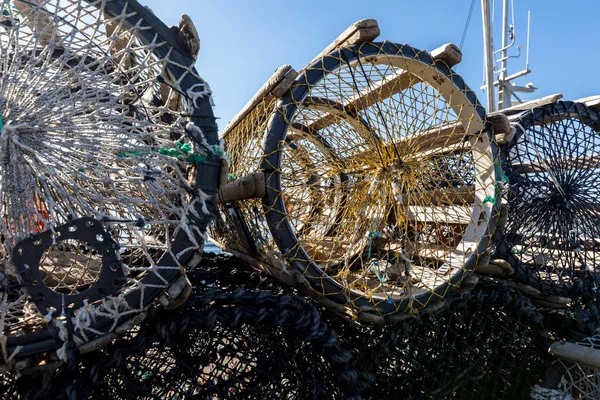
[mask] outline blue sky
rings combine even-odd
[[[352,23],[362,18],[376,18],[382,31],[379,39],[409,44],[416,48],[430,50],[448,42],[460,43],[471,0],[303,0],[292,3],[280,0],[139,0],[149,6],[168,25],[176,25],[182,12],[189,14],[194,21],[201,37],[202,45],[197,67],[200,73],[209,83],[214,93],[215,114],[221,118],[218,122],[221,129],[246,103],[279,65],[288,64],[299,70]],[[531,24],[530,75],[515,82],[522,85],[532,81],[539,90],[533,94],[523,95],[523,99],[531,99],[554,93],[563,93],[565,99],[575,99],[600,93],[600,0],[515,0],[516,41],[518,45],[526,45],[527,10],[532,10]],[[483,81],[483,60],[481,16],[481,0],[476,0],[473,14],[463,49],[463,61],[455,69],[475,92],[481,103],[485,104],[485,93],[479,89]],[[501,0],[495,0],[495,47],[500,48]],[[525,56],[510,61],[509,74],[525,68]],[[510,54],[516,54],[517,50],[513,49]]]

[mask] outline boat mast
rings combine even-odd
[[[511,107],[513,97],[520,103],[524,102],[518,97],[517,93],[531,93],[538,89],[530,83],[524,86],[513,85],[511,81],[531,73],[529,66],[529,47],[530,13],[528,12],[526,62],[525,69],[512,75],[508,75],[508,58],[520,58],[522,46],[516,46],[519,51],[518,56],[508,56],[508,50],[515,44],[514,25],[514,19],[509,25],[509,0],[502,0],[502,47],[498,50],[494,51],[493,39],[493,34],[491,26],[491,13],[490,0],[481,0],[482,6],[482,13],[484,44],[484,66],[486,79],[486,83],[482,88],[487,91],[488,112],[492,112]],[[498,86],[498,98],[496,104],[495,86]],[[495,66],[498,61],[501,67],[495,72]],[[500,53],[500,59],[495,61],[494,56]],[[495,79],[495,73],[498,73],[498,80]],[[514,16],[514,10],[511,5],[511,10]]]
[[[498,79],[499,83],[498,100],[498,108],[503,109],[511,106],[511,95],[510,91],[506,89],[507,82],[506,82],[508,58],[508,49],[514,42],[509,45],[508,41],[510,34],[512,37],[512,31],[513,27],[511,25],[509,33],[508,18],[508,0],[503,0],[502,11],[502,46],[500,52],[501,56],[500,60],[501,66]]]
[[[481,0],[482,8],[484,51],[484,61],[486,81],[485,89],[487,93],[487,108],[488,112],[492,112],[496,111],[495,100],[494,78],[493,43],[493,38],[491,30],[491,23],[490,0]]]

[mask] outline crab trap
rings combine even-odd
[[[108,0],[3,0],[0,21],[0,241],[0,358],[3,369],[50,370],[79,352],[84,353],[96,349],[144,318],[147,310],[161,294],[161,302],[170,307],[190,291],[181,267],[197,262],[218,181],[221,153],[210,101],[210,89],[193,68],[199,44],[193,25],[184,17],[178,29],[170,29],[136,1]]]
[[[485,123],[485,113],[473,92],[447,65],[460,61],[460,51],[451,44],[430,53],[387,41],[376,43],[361,41],[320,55],[297,75],[289,66],[280,69],[222,134],[230,160],[229,183],[223,187],[216,223],[210,234],[222,248],[262,266],[280,279],[305,288],[328,306],[342,312],[385,315],[412,312],[427,307],[461,284],[478,262],[484,258],[498,213],[499,192],[496,148]]]
[[[515,272],[513,279],[531,287],[537,292],[536,297],[539,302],[564,303],[579,297],[593,295],[597,292],[598,278],[596,270],[600,261],[600,251],[598,207],[599,202],[600,134],[600,114],[582,104],[566,101],[560,101],[532,108],[527,111],[508,115],[514,130],[514,137],[502,147],[501,156],[504,172],[509,183],[505,198],[508,209],[507,225],[497,232],[494,242],[494,256],[510,263]]]

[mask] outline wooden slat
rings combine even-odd
[[[553,355],[564,360],[596,368],[600,368],[600,349],[574,344],[576,343],[564,342],[554,342],[550,347],[549,352]]]
[[[409,206],[400,206],[400,210],[402,217],[412,221],[434,223],[445,225],[468,225],[472,220],[473,206],[433,206],[429,207],[419,206]]]
[[[376,40],[380,33],[378,22],[374,19],[364,19],[356,22],[351,25],[343,32],[331,43],[307,64],[310,65],[320,58],[343,46],[348,46],[354,44]]]
[[[524,256],[530,258],[534,264],[540,267],[546,265],[550,262],[554,262],[560,261],[563,265],[554,265],[551,263],[548,267],[552,269],[558,270],[562,269],[562,266],[575,266],[584,267],[578,260],[578,257],[582,257],[584,261],[588,261],[595,260],[600,261],[600,251],[581,251],[577,252],[573,251],[556,249],[549,249],[530,246],[514,245],[513,248],[515,257],[520,257]],[[570,264],[568,260],[575,261],[575,265]],[[586,271],[580,270],[581,274],[582,274]]]
[[[265,177],[263,172],[256,172],[227,183],[220,187],[218,194],[218,201],[223,203],[264,197],[266,188],[265,187]]]
[[[583,103],[588,107],[596,111],[600,112],[600,95],[594,95],[596,96],[592,96],[576,100],[576,102]]]
[[[453,252],[453,248],[446,246],[431,244],[408,243],[406,247],[407,252],[409,257],[417,257],[423,260],[438,261],[442,261],[449,257],[449,255]]]
[[[412,192],[403,194],[402,205],[419,204],[424,205],[424,204],[433,206],[442,205],[460,204],[465,205],[474,203],[475,199],[475,189],[471,186],[465,186],[465,187],[441,189],[419,192]]]
[[[554,167],[549,163],[554,163],[560,161],[560,168],[567,169],[592,169],[599,168],[600,164],[600,155],[596,155],[592,156],[587,156],[573,157],[565,159],[548,159],[543,162],[529,162],[512,164],[513,171],[517,173],[542,173],[547,171],[545,165],[551,168]]]
[[[538,107],[552,103],[558,101],[564,97],[561,93],[557,93],[547,96],[543,97],[539,99],[529,101],[510,107],[500,110],[501,113],[507,114],[512,114],[519,113]]]
[[[376,82],[372,83],[369,88],[357,94],[343,105],[346,109],[351,110],[355,113],[368,107],[383,99],[388,98],[407,89],[422,81],[418,77],[400,69]],[[451,44],[446,44],[430,52],[434,60],[440,60],[445,62],[450,66],[455,65],[461,61],[461,53],[455,45]],[[314,130],[322,129],[330,125],[336,121],[335,116],[329,115],[325,115],[321,119],[314,122],[309,127]]]
[[[351,155],[347,161],[352,165],[355,171],[344,171],[348,173],[359,172],[373,166],[373,159],[378,159],[378,152],[384,155],[394,156],[398,150],[404,160],[420,160],[434,156],[439,157],[462,151],[470,148],[471,142],[465,141],[465,131],[463,125],[459,122],[453,123],[429,129],[399,140],[385,142],[375,148],[375,146],[359,153]],[[408,148],[410,152],[405,151]],[[360,167],[364,165],[365,169]]]
[[[242,109],[228,124],[219,137],[224,138],[250,114],[257,106],[263,102],[267,102],[274,98],[279,97],[292,85],[298,74],[291,66],[286,64],[278,68],[275,72]]]

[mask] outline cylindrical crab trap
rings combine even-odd
[[[385,314],[414,311],[426,306],[460,284],[486,250],[497,213],[498,190],[496,182],[495,148],[484,125],[484,111],[471,90],[444,62],[435,60],[428,52],[385,41],[380,43],[368,42],[338,49],[317,59],[300,73],[291,87],[277,103],[272,92],[234,127],[226,132],[226,148],[231,161],[230,178],[244,181],[264,179],[264,190],[252,190],[263,199],[223,203],[213,235],[224,248],[257,260],[282,279],[290,275],[308,285],[330,305]],[[281,264],[282,259],[300,274],[291,273]]]
[[[564,296],[568,299],[596,292],[598,281],[596,270],[600,261],[600,228],[598,214],[600,199],[600,115],[582,104],[565,101],[558,101],[509,117],[516,134],[508,144],[502,147],[501,156],[504,171],[509,181],[509,188],[505,198],[509,212],[508,225],[497,234],[495,257],[507,260],[515,270],[514,279],[539,291],[541,296]]]
[[[216,191],[220,154],[208,87],[193,68],[199,44],[194,26],[184,17],[177,33],[163,24],[147,9],[134,0],[89,1],[79,0],[3,0],[0,27],[0,235],[2,244],[0,274],[0,357],[2,368],[49,368],[79,351],[85,352],[99,347],[140,320],[156,298],[168,289],[161,302],[171,306],[185,291],[187,281],[180,271],[201,250],[210,207],[208,196]]]

